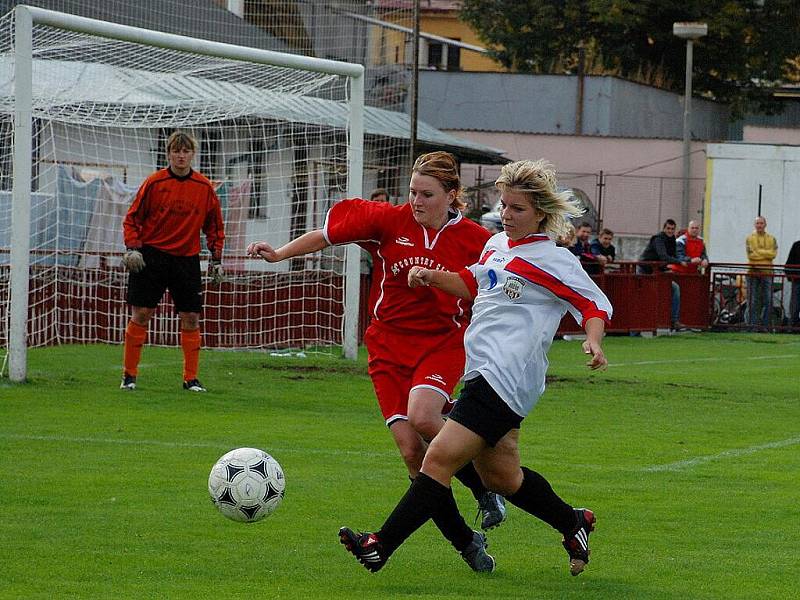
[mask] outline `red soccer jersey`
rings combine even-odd
[[[432,269],[441,269],[456,272],[477,261],[484,246],[491,234],[481,226],[455,212],[441,230],[427,229],[414,219],[410,204],[398,206],[355,199],[340,201],[329,210],[324,227],[324,235],[330,244],[357,243],[372,254],[373,260],[372,286],[370,292],[370,309],[372,317],[383,324],[409,331],[435,333],[464,328],[469,320],[471,303],[465,301],[430,287],[409,288],[407,282],[408,269],[417,265]]]
[[[210,181],[198,172],[192,171],[185,177],[177,177],[168,169],[161,169],[148,177],[141,186],[123,221],[124,239],[126,248],[139,248],[145,244],[176,256],[192,256],[200,253],[200,230],[206,234],[208,248],[214,258],[221,258],[224,240],[224,226],[219,200]]]

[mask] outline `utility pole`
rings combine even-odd
[[[682,177],[683,181],[681,211],[681,227],[687,226],[689,219],[690,164],[691,109],[692,83],[693,57],[693,41],[707,35],[707,23],[685,22],[675,22],[673,26],[673,35],[686,40],[686,62],[683,123],[683,160]]]
[[[416,157],[418,110],[419,61],[420,23],[420,0],[415,0],[414,4],[412,42],[413,46],[412,51],[411,94],[410,121],[409,167],[409,176]]]

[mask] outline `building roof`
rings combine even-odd
[[[236,44],[282,52],[293,52],[287,44],[258,27],[239,17],[211,0],[147,0],[125,1],[92,0],[0,0],[0,16],[9,13],[18,3],[109,22],[213,41]]]
[[[144,126],[131,121],[125,122],[125,116],[141,112],[137,107],[170,106],[181,115],[182,126],[249,116],[288,122],[306,123],[337,128],[347,128],[350,108],[344,102],[294,93],[286,90],[274,91],[238,82],[179,74],[163,75],[116,65],[73,61],[36,59],[34,63],[34,99],[47,98],[47,103],[34,102],[34,116],[53,116],[53,110],[58,111],[57,118],[65,122],[85,123],[84,108],[90,104],[108,107],[95,118],[108,120],[97,124],[136,127]],[[417,135],[420,145],[450,150],[463,161],[494,164],[506,163],[500,150],[451,135],[420,121]],[[365,106],[364,133],[368,135],[407,140],[410,136],[410,120],[407,114]],[[0,112],[13,112],[13,57],[0,55]],[[146,125],[152,127],[166,125],[153,120]],[[325,85],[325,78],[321,78],[317,84]]]

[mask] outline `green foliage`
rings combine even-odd
[[[796,0],[766,0],[761,3],[749,0],[464,0],[461,15],[479,34],[502,65],[524,72],[554,72],[559,68],[575,73],[579,46],[586,48],[588,62],[600,61],[604,71],[629,76],[645,72],[660,72],[660,82],[670,85],[676,91],[683,91],[686,41],[671,34],[673,23],[679,21],[699,21],[708,23],[708,36],[695,42],[692,86],[697,93],[730,105],[734,116],[749,111],[774,112],[781,107],[772,94],[776,86],[799,77],[797,62],[791,62],[800,55],[800,11]]]
[[[579,578],[570,578],[559,534],[512,506],[506,524],[488,535],[499,569],[489,577],[473,575],[430,523],[410,538],[379,574],[369,574],[341,549],[336,534],[338,527],[377,528],[407,487],[406,473],[374,401],[363,355],[357,364],[334,358],[282,358],[260,353],[202,352],[201,379],[211,391],[201,395],[181,390],[180,349],[146,348],[136,392],[119,391],[120,347],[70,346],[30,350],[30,383],[18,386],[0,379],[0,515],[0,599],[81,599],[394,598],[734,599],[795,597],[796,558],[788,525],[799,520],[796,474],[800,472],[799,337],[788,335],[687,335],[653,339],[609,337],[604,345],[612,365],[603,373],[588,373],[579,342],[556,342],[552,347],[549,390],[521,428],[522,462],[546,475],[565,500],[593,508],[598,516],[591,563]],[[211,466],[225,451],[238,446],[258,446],[275,455],[287,474],[287,495],[275,514],[256,524],[235,523],[220,516],[207,498],[206,481]],[[470,494],[458,484],[454,492],[469,523],[476,509]]]

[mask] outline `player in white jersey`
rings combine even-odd
[[[565,193],[558,193],[554,169],[547,161],[517,161],[504,166],[496,183],[502,194],[501,214],[504,231],[489,239],[479,262],[457,273],[420,267],[411,268],[408,277],[409,287],[434,287],[465,299],[474,299],[473,316],[465,336],[467,360],[462,392],[446,423],[428,449],[419,475],[378,532],[357,534],[348,528],[340,529],[340,541],[368,570],[377,571],[406,538],[430,518],[440,518],[451,496],[450,481],[460,465],[472,460],[487,487],[504,495],[507,500],[549,524],[563,535],[563,545],[569,555],[571,575],[580,574],[589,560],[588,537],[596,522],[592,510],[569,506],[555,492],[544,477],[520,464],[518,442],[520,425],[545,389],[546,355],[562,317],[569,311],[587,332],[582,348],[590,357],[586,365],[594,371],[608,365],[601,346],[605,325],[613,314],[609,301],[584,271],[575,255],[553,243],[567,230],[568,218],[581,213]]]

